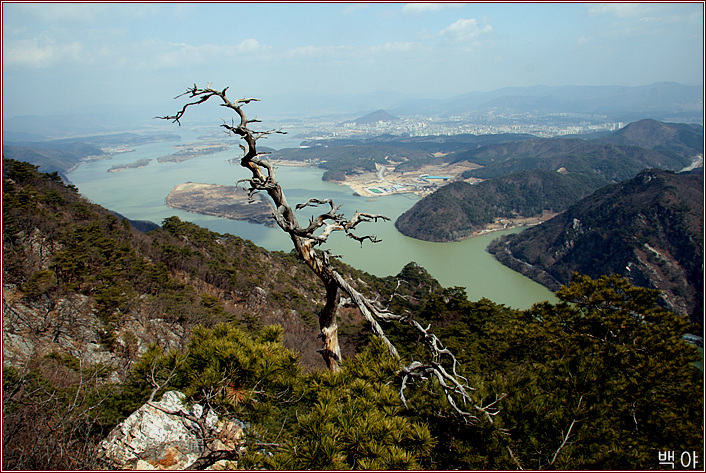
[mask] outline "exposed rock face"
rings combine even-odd
[[[257,286],[256,285],[251,292],[247,300],[248,307],[254,308],[261,305],[265,304],[267,300],[267,292],[263,289]]]
[[[100,339],[105,333],[105,328],[97,316],[93,303],[89,297],[81,294],[71,294],[67,297],[55,298],[44,295],[35,299],[27,299],[15,284],[3,284],[3,365],[21,367],[34,356],[42,356],[53,352],[68,353],[91,365],[101,363],[117,369],[108,381],[119,382],[135,356],[143,353],[152,342],[168,348],[179,348],[186,336],[185,329],[177,324],[139,314],[124,317],[115,329],[115,346],[112,351]]]
[[[183,393],[176,391],[165,392],[160,402],[146,403],[115,428],[100,445],[99,456],[109,468],[140,470],[150,469],[163,470],[183,470],[193,466],[198,460],[213,452],[232,452],[235,457],[243,448],[243,423],[220,418],[209,408],[205,413],[202,406],[197,404],[188,409],[183,403],[185,397]],[[192,419],[197,419],[209,432],[205,436],[202,427]],[[216,468],[225,466],[222,459]]]
[[[18,365],[24,363],[34,354],[46,354],[54,350],[66,351],[82,358],[89,363],[108,363],[112,357],[100,344],[99,334],[101,329],[98,319],[94,317],[87,297],[77,294],[70,298],[54,301],[47,297],[43,297],[39,300],[30,301],[22,298],[22,294],[15,285],[7,284],[3,286],[3,359],[5,365]]]

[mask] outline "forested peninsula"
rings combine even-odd
[[[396,228],[405,235],[424,240],[444,242],[464,239],[492,228],[506,228],[518,219],[541,218],[545,213],[554,214],[565,210],[569,204],[589,194],[608,182],[601,177],[572,174],[568,175],[545,170],[530,170],[487,180],[473,185],[464,181],[456,181],[442,187],[432,194],[422,199],[398,217],[395,223]]]

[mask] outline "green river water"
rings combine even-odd
[[[376,234],[382,241],[376,244],[366,242],[363,246],[341,234],[333,234],[327,246],[345,262],[361,270],[380,276],[396,275],[406,263],[414,261],[424,267],[444,286],[464,286],[471,301],[485,298],[514,308],[525,309],[540,301],[558,301],[551,291],[501,264],[485,250],[492,240],[503,234],[521,231],[517,229],[491,233],[457,242],[445,243],[426,242],[404,236],[395,229],[393,222],[403,212],[413,205],[417,197],[410,195],[393,195],[370,199],[354,195],[348,187],[321,180],[322,170],[316,168],[282,166],[277,168],[277,176],[291,206],[313,197],[332,198],[336,204],[342,204],[340,211],[351,217],[355,211],[383,214],[391,219],[387,222],[359,224],[359,234]],[[67,176],[84,196],[94,202],[134,220],[150,220],[160,225],[164,218],[174,215],[220,233],[229,233],[251,240],[256,244],[270,250],[292,250],[292,244],[281,229],[185,212],[167,207],[164,199],[175,185],[189,181],[214,184],[233,185],[237,180],[248,177],[245,170],[226,161],[240,153],[237,145],[229,151],[198,157],[179,163],[158,163],[156,158],[173,153],[173,141],[136,146],[134,151],[115,155],[112,159],[83,163]],[[148,166],[116,172],[106,172],[113,166],[135,162],[140,159],[153,159]],[[301,212],[300,223],[305,224],[312,211]]]

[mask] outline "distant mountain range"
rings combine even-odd
[[[665,82],[643,86],[630,87],[620,86],[546,86],[505,88],[486,92],[472,92],[443,99],[387,91],[365,94],[349,94],[341,93],[334,95],[313,94],[263,95],[251,111],[252,115],[267,119],[288,119],[320,117],[332,117],[339,122],[362,116],[381,109],[396,117],[419,115],[431,116],[486,115],[491,111],[495,117],[505,114],[525,114],[548,116],[558,119],[567,114],[591,119],[592,114],[597,121],[630,122],[645,118],[672,122],[703,123],[703,86],[694,86]],[[139,106],[127,105],[120,109],[102,110],[100,114],[68,114],[64,115],[3,117],[3,134],[5,140],[26,141],[92,134],[153,129],[158,123],[152,117],[171,112],[171,108],[164,111],[164,105],[140,104]],[[198,111],[192,117],[191,123],[212,124],[212,115]]]
[[[659,170],[645,170],[632,179],[606,187],[572,205],[567,211],[542,224],[526,230],[519,234],[506,236],[492,244],[489,249],[502,263],[554,290],[569,282],[573,271],[596,278],[602,275],[619,274],[638,286],[661,289],[664,305],[675,312],[689,315],[694,322],[703,323],[703,174],[680,174]]]
[[[396,115],[416,114],[441,115],[460,115],[493,111],[497,114],[516,114],[520,113],[541,114],[571,114],[604,115],[610,120],[627,122],[645,118],[651,118],[664,121],[703,122],[703,87],[666,82],[635,87],[613,86],[546,86],[505,88],[489,92],[475,92],[457,96],[447,100],[411,100],[393,108],[385,107]]]
[[[693,86],[670,82],[661,82],[643,86],[543,86],[503,88],[491,91],[471,92],[442,99],[417,94],[413,95],[390,91],[362,94],[348,94],[342,93],[334,95],[297,94],[263,97],[262,107],[267,109],[263,116],[296,117],[335,116],[338,122],[382,109],[393,115],[400,117],[418,115],[443,117],[465,115],[483,115],[492,112],[496,117],[505,114],[531,114],[537,116],[555,115],[558,120],[562,114],[583,115],[588,120],[592,114],[597,119],[618,122],[630,122],[644,118],[685,123],[703,123],[703,85]]]

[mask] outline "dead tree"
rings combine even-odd
[[[211,97],[238,115],[239,121],[224,122],[221,126],[230,134],[239,136],[245,143],[240,145],[243,152],[240,165],[250,171],[252,177],[239,181],[248,183],[250,196],[258,192],[266,192],[270,198],[274,218],[279,227],[289,235],[298,254],[323,283],[326,293],[326,303],[319,315],[320,335],[324,346],[320,351],[330,371],[338,371],[341,358],[337,330],[337,312],[344,292],[347,300],[355,304],[370,324],[374,333],[383,340],[392,356],[399,357],[397,350],[387,337],[380,325],[380,321],[396,321],[408,324],[421,334],[423,342],[431,352],[431,361],[427,363],[413,362],[401,370],[402,384],[400,393],[404,403],[404,391],[410,381],[421,379],[435,378],[444,392],[451,407],[468,422],[478,418],[466,410],[469,403],[476,412],[482,412],[490,421],[497,412],[497,400],[486,406],[474,405],[466,379],[456,372],[456,358],[441,342],[436,336],[407,315],[394,314],[381,305],[358,292],[332,267],[329,251],[316,249],[327,241],[331,233],[339,231],[362,243],[368,240],[374,243],[379,241],[374,235],[359,235],[355,232],[360,223],[390,219],[381,215],[356,212],[351,219],[346,219],[331,199],[311,199],[296,206],[296,210],[311,206],[328,206],[329,210],[312,218],[304,228],[298,223],[294,210],[287,202],[283,191],[275,177],[275,167],[257,151],[257,140],[278,131],[255,132],[248,127],[259,120],[247,118],[242,107],[259,99],[243,98],[233,101],[226,96],[227,89],[217,90],[210,87],[200,88],[195,84],[177,98],[186,96],[189,100],[176,114],[160,117],[181,124],[181,120],[189,107],[207,102]]]

